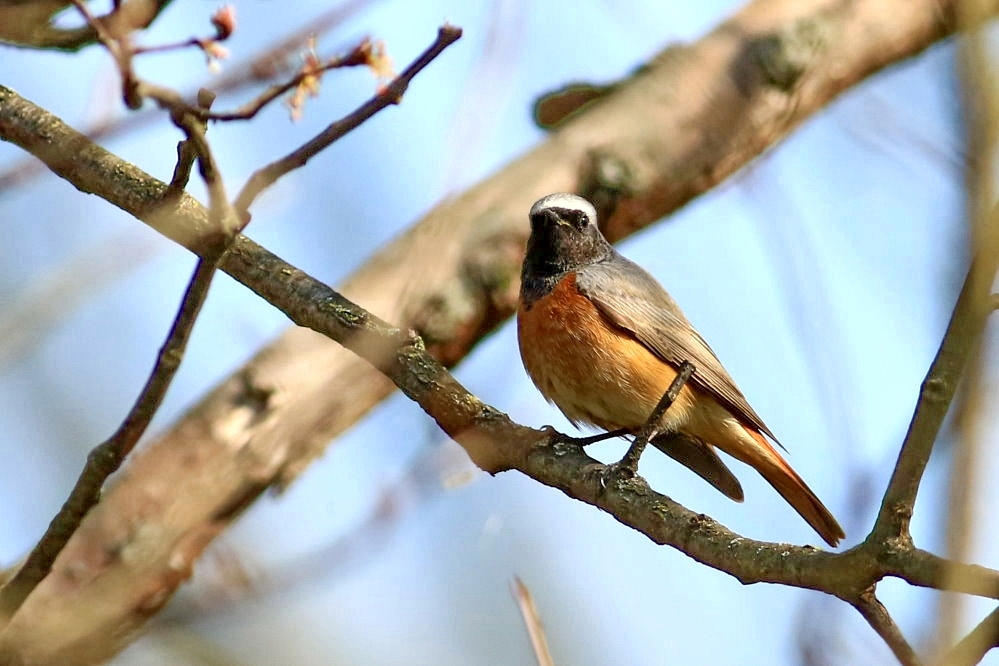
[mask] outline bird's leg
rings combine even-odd
[[[586,437],[572,438],[572,442],[582,447],[584,447],[610,439],[621,437],[631,434],[632,430],[624,428],[614,430]]]
[[[548,432],[553,441],[574,445],[580,447],[584,447],[610,439],[618,437],[623,437],[632,434],[634,430],[622,428],[586,437],[573,437],[560,432],[551,426],[544,426],[542,429]]]
[[[628,450],[619,462],[613,465],[615,473],[633,476],[637,474],[639,459],[650,441],[663,431],[662,424],[663,417],[676,399],[685,384],[695,372],[695,367],[690,361],[684,361],[681,365],[677,374]]]

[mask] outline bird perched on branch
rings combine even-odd
[[[776,438],[749,404],[713,352],[662,286],[646,271],[617,252],[598,230],[595,208],[582,197],[561,193],[540,198],[530,210],[531,233],[524,262],[517,322],[520,351],[527,372],[544,397],[555,404],[575,426],[583,422],[610,431],[654,434],[650,443],[689,468],[734,501],[744,500],[741,484],[715,451],[715,447],[756,469],[829,545],[834,546],[846,535],[831,513],[771,444]],[[656,424],[649,424],[650,417],[685,362],[693,364],[694,371]]]

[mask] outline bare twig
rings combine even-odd
[[[248,219],[249,208],[260,193],[290,171],[305,165],[311,158],[382,109],[400,102],[412,79],[447,48],[461,37],[461,29],[448,23],[439,28],[437,39],[398,76],[376,95],[347,116],[331,124],[312,139],[282,158],[254,172],[235,199],[234,206],[241,219]]]
[[[210,37],[194,37],[178,42],[149,46],[134,46],[132,55],[139,55],[153,53],[160,53],[194,47],[201,49],[209,59],[217,56],[216,43],[227,40],[232,34],[235,28],[235,9],[230,5],[223,5],[211,16],[211,21],[215,29],[215,34]]]
[[[206,127],[196,110],[183,104],[171,108],[171,117],[174,123],[185,132],[187,141],[191,143],[196,154],[200,174],[207,188],[209,197],[209,213],[212,228],[217,229],[220,236],[218,254],[213,257],[213,264],[217,264],[222,252],[244,225],[240,224],[233,209],[228,200],[219,168],[205,136]],[[201,109],[207,112],[215,96],[205,91],[200,104]]]
[[[104,482],[121,464],[137,443],[157,411],[178,368],[185,348],[215,272],[215,261],[200,258],[184,295],[180,309],[146,383],[124,421],[110,438],[92,450],[86,464],[69,496],[24,564],[0,591],[0,626],[6,623],[42,579],[47,576],[55,559],[91,508],[98,502]]]
[[[208,86],[219,95],[235,92],[257,82],[270,79],[280,72],[290,68],[285,65],[285,61],[310,38],[320,35],[339,25],[349,17],[370,4],[372,0],[350,0],[321,13],[293,31],[289,35],[266,47],[248,61],[233,65],[220,75],[200,87]],[[137,129],[158,117],[150,111],[127,115],[95,124],[86,130],[87,136],[94,140],[103,139]],[[0,173],[0,193],[8,191],[44,171],[44,166],[34,159],[26,159]],[[96,35],[88,24],[85,31],[90,37],[88,41],[93,41]],[[194,97],[196,89],[180,95],[185,99]]]
[[[213,112],[208,115],[209,119],[218,121],[249,120],[256,116],[265,106],[285,93],[295,88],[308,78],[316,76],[332,69],[365,65],[369,62],[369,55],[372,45],[370,39],[364,38],[359,44],[346,55],[327,59],[326,61],[313,67],[305,67],[291,79],[284,83],[271,86],[264,91],[256,98],[229,112]]]
[[[214,87],[217,92],[231,92],[248,80],[265,80],[284,70],[284,63],[306,43],[342,24],[351,16],[371,4],[373,0],[346,0],[340,4],[319,14],[275,43],[269,45],[248,64],[234,68],[232,75],[223,75]]]
[[[126,417],[113,435],[92,450],[69,496],[17,573],[0,590],[0,626],[5,625],[35,588],[49,573],[55,560],[88,513],[97,503],[107,478],[118,469],[135,446],[158,410],[180,365],[192,330],[206,298],[220,259],[239,229],[232,208],[229,204],[219,170],[205,135],[206,126],[195,109],[177,101],[173,92],[150,85],[146,94],[156,95],[158,103],[170,106],[172,121],[186,133],[186,141],[197,158],[200,173],[209,192],[209,219],[214,233],[206,241],[209,250],[200,257],[185,292],[181,305],[146,383]],[[123,82],[132,80],[134,100],[140,105],[143,94],[141,82],[131,71],[131,51],[124,38],[115,38],[91,15],[82,0],[72,0],[94,28],[99,38],[115,58],[121,71]],[[200,105],[206,113],[215,97],[207,94],[199,96]],[[186,151],[182,151],[181,160],[186,161]]]
[[[397,386],[434,418],[446,433],[463,445],[477,466],[492,473],[514,468],[573,497],[602,508],[658,543],[672,545],[695,559],[735,576],[743,582],[781,582],[823,591],[851,602],[884,576],[896,576],[918,585],[940,587],[945,579],[944,568],[955,565],[901,542],[888,547],[873,537],[856,547],[836,555],[809,548],[769,545],[736,535],[704,516],[694,514],[669,499],[650,490],[642,479],[617,479],[605,485],[608,467],[587,456],[581,447],[560,436],[520,426],[467,392],[417,341],[344,298],[340,294],[273,256],[265,259],[242,238],[228,255],[227,265],[246,285],[273,304],[282,296],[287,305],[279,306],[293,321],[336,340],[385,372]],[[962,590],[999,599],[999,571],[966,565]],[[946,339],[941,348],[941,355],[952,344]]]
[[[215,94],[205,89],[198,90],[197,107],[190,105],[175,90],[147,82],[139,78],[132,69],[132,60],[137,51],[131,42],[129,33],[113,34],[91,14],[83,0],[71,0],[88,22],[94,27],[99,39],[115,60],[121,76],[126,105],[133,109],[139,108],[146,97],[152,98],[160,107],[169,111],[172,122],[185,133],[185,141],[178,149],[178,163],[168,190],[174,194],[186,181],[192,156],[196,157],[200,174],[208,190],[209,198],[209,216],[216,234],[213,238],[204,239],[209,245],[207,256],[214,266],[228,244],[241,227],[228,200],[219,169],[205,135],[207,129],[205,120],[215,99]],[[218,38],[227,38],[231,33],[231,24],[224,28],[217,25]],[[213,22],[227,10],[223,8],[216,13]]]
[[[920,482],[938,433],[952,401],[971,352],[975,347],[983,329],[984,319],[974,316],[970,283],[966,280],[945,333],[942,344],[921,386],[915,411],[904,440],[870,537],[879,540],[895,540],[910,542],[909,525]]]
[[[995,166],[993,157],[999,144],[999,95],[994,84],[996,71],[984,30],[974,29],[984,19],[979,13],[984,5],[976,0],[964,0],[957,6],[963,24],[971,28],[960,42],[958,64],[962,87],[968,157],[965,175],[966,207],[970,232],[970,254],[975,258],[968,280],[971,303],[969,317],[983,326],[991,311],[990,304],[992,288],[999,265],[999,214],[996,209]],[[980,460],[986,436],[985,427],[993,416],[985,406],[986,379],[982,360],[987,356],[988,338],[978,335],[968,351],[971,361],[955,411],[956,437],[951,448],[948,499],[945,524],[946,555],[950,560],[962,562],[970,559],[973,540],[978,520],[975,497],[982,485]],[[960,622],[965,599],[957,595],[942,594],[938,601],[934,661],[946,654],[961,633]],[[962,572],[946,571],[949,577],[958,578]]]
[[[114,59],[122,81],[122,96],[126,107],[132,110],[140,109],[142,102],[142,96],[137,90],[138,81],[135,76],[131,60],[134,51],[130,39],[130,33],[127,27],[119,34],[108,29],[108,24],[93,15],[84,0],[70,0],[87,22],[94,30],[100,43],[107,49]]]
[[[873,588],[862,593],[858,598],[851,603],[875,631],[886,643],[903,666],[921,666],[921,661],[915,651],[904,637],[886,609],[877,598]]]

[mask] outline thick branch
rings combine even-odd
[[[79,28],[62,29],[53,25],[56,17],[71,1],[49,1],[30,0],[19,2],[0,2],[0,41],[23,47],[76,51],[95,42],[97,35],[91,23]],[[100,18],[105,23],[127,23],[132,30],[148,27],[171,0],[129,0],[119,4],[116,8]]]
[[[557,190],[594,193],[594,172],[607,163],[624,165],[626,195],[609,223],[614,237],[659,217],[724,178],[852,83],[892,62],[920,51],[953,29],[953,2],[851,2],[757,1],[694,46],[669,50],[611,95],[572,119],[544,144],[456,200],[444,204],[355,275],[343,292],[383,317],[421,331],[436,356],[450,365],[512,310],[526,226],[523,214],[536,197]],[[290,481],[323,445],[392,389],[366,365],[310,332],[295,328],[219,388],[131,466],[128,475],[92,513],[47,578],[0,638],[0,651],[37,661],[69,654],[107,656],[110,627],[119,642],[170,596],[204,546],[269,485]],[[784,582],[855,598],[885,571],[870,551],[859,548],[837,556],[807,548],[773,546],[745,539],[647,489],[639,479],[604,489],[599,482],[602,466],[577,449],[550,446],[546,435],[515,425],[468,394],[407,336],[350,307],[335,294],[291,295],[302,276],[243,238],[221,267],[301,321],[310,307],[337,322],[335,337],[392,376],[411,397],[415,397],[484,469],[515,468],[612,513],[619,520],[747,582]],[[81,190],[97,193],[195,251],[207,219],[205,211],[187,196],[165,197],[166,186],[86,141],[55,118],[0,87],[0,136],[26,147]],[[803,27],[833,29],[815,50],[789,58],[786,37]],[[710,132],[678,132],[672,127],[710,127]],[[94,610],[86,619],[74,611],[82,605]],[[410,288],[415,273],[422,275],[418,289]]]

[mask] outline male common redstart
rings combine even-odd
[[[599,232],[595,208],[582,197],[558,192],[538,200],[530,210],[531,233],[524,262],[517,322],[519,346],[526,370],[544,397],[555,404],[573,424],[586,423],[608,430],[640,431],[686,360],[696,369],[663,416],[661,433],[650,442],[734,500],[743,501],[743,487],[714,450],[714,446],[756,469],[829,545],[836,546],[845,533],[827,508],[766,439],[777,440],[734,383],[715,355],[660,284],[646,271],[617,252]]]

